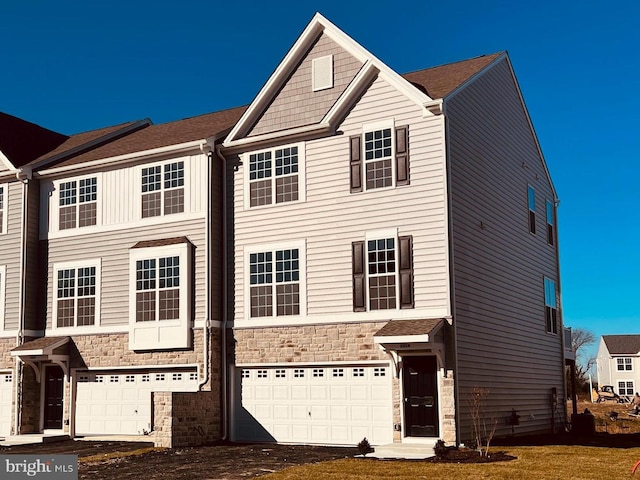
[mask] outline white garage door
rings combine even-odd
[[[76,435],[107,434],[142,434],[151,430],[152,414],[152,392],[171,391],[197,391],[198,378],[196,371],[172,371],[133,372],[81,372],[77,373],[76,416]]]
[[[13,392],[12,394],[13,377],[12,373],[0,373],[0,436],[5,436],[10,434],[11,428],[11,422],[12,400]]]
[[[273,441],[289,443],[300,443],[354,445],[366,437],[371,444],[384,444],[393,442],[392,397],[391,371],[388,365],[368,366],[315,366],[300,368],[246,368],[241,370],[241,405],[236,406],[234,436],[237,441]]]

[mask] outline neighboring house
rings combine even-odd
[[[612,385],[617,394],[631,396],[640,390],[640,335],[603,335],[600,341],[597,356],[597,380],[599,386]]]
[[[54,150],[28,164],[40,194],[40,225],[41,311],[25,342],[10,351],[24,365],[18,389],[21,393],[19,412],[20,424],[13,431],[59,433],[75,435],[112,434],[142,434],[155,429],[158,445],[172,445],[180,435],[182,444],[213,441],[221,436],[221,379],[220,352],[222,312],[222,160],[213,153],[216,145],[245,109],[234,109],[154,126],[148,120],[117,127],[109,137],[82,144],[83,148]]]
[[[486,416],[497,421],[497,435],[512,433],[508,419],[514,409],[521,418],[516,433],[548,431],[565,423],[564,357],[556,228],[557,198],[507,54],[499,53],[400,76],[319,14],[311,21],[222,145],[229,169],[235,171],[229,190],[234,210],[230,224],[235,287],[233,325],[235,371],[231,369],[232,439],[331,444],[354,444],[366,437],[372,444],[471,440],[471,426],[468,402],[475,386],[487,390]]]

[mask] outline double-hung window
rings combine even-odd
[[[131,277],[130,310],[130,348],[136,350],[171,348],[186,348],[190,346],[190,337],[189,333],[191,297],[190,270],[191,244],[184,236],[170,239],[137,243],[130,251],[130,273]]]
[[[303,185],[301,185],[303,160],[301,144],[273,149],[248,154],[249,172],[248,177],[248,202],[250,207],[254,207],[298,201],[303,199]]]
[[[304,279],[304,242],[295,242],[290,244],[271,247],[257,247],[248,249],[246,260],[249,272],[247,297],[249,305],[248,318],[298,316],[303,314],[305,310]]]
[[[59,192],[59,211],[58,224],[59,230],[63,230],[81,227],[92,226],[97,224],[97,176],[60,182],[58,186]]]
[[[0,184],[0,234],[5,234],[7,231],[7,220],[8,188],[8,184]]]
[[[546,331],[549,333],[557,334],[558,330],[557,311],[557,294],[555,282],[550,279],[545,277],[544,282],[545,313]]]
[[[529,185],[527,190],[528,194],[528,219],[529,229],[530,233],[535,234],[536,232],[536,220],[535,195],[535,191],[533,187]]]
[[[90,326],[99,324],[99,299],[100,261],[95,261],[78,264],[54,264],[54,273],[55,286],[54,295],[54,315],[56,328],[67,327]]]
[[[632,371],[633,369],[632,358],[628,357],[620,357],[622,358],[617,358],[617,371]]]
[[[618,394],[627,396],[628,395],[634,395],[634,383],[635,382],[626,380],[627,381],[618,381]]]
[[[555,242],[555,219],[554,206],[551,201],[547,200],[546,203],[546,210],[547,232],[547,240],[548,244],[553,246]]]
[[[385,122],[384,124],[364,125],[362,134],[350,137],[350,163],[351,193],[356,192],[409,184],[409,133],[408,126],[395,127],[392,122]]]
[[[408,236],[386,235],[374,235],[368,235],[367,241],[358,241],[352,243],[353,301],[354,311],[381,310],[403,308],[413,308],[414,304],[413,291],[413,280],[412,237]]]
[[[185,176],[185,166],[183,161],[169,163],[142,168],[141,186],[142,200],[141,210],[143,218],[180,213],[184,212],[185,196],[184,186]]]

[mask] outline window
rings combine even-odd
[[[634,382],[632,381],[618,381],[618,394],[621,395],[634,395]]]
[[[99,319],[99,295],[100,261],[94,261],[90,263],[76,265],[70,264],[54,264],[55,289],[54,294],[54,323],[57,328],[64,327],[95,326]]]
[[[0,330],[4,329],[5,305],[5,295],[6,273],[6,266],[0,264]]]
[[[8,213],[7,215],[8,193],[8,184],[0,184],[0,234],[7,234],[7,221]]]
[[[80,179],[60,182],[58,185],[59,197],[58,226],[59,230],[63,230],[81,227],[92,226],[97,224],[97,177],[91,177]]]
[[[302,283],[303,279],[303,264],[301,252],[304,252],[302,243],[297,242],[289,247],[264,249],[255,249],[248,252],[247,261],[249,273],[249,284],[248,297],[250,318],[290,316],[300,315],[304,310],[304,299]]]
[[[386,376],[386,369],[382,367],[377,367],[375,368],[374,369],[374,377],[381,377]]]
[[[353,297],[354,311],[381,310],[403,308],[413,308],[413,273],[412,250],[412,236],[397,237],[393,236],[377,237],[373,235],[364,242],[356,242],[352,244]]]
[[[191,319],[191,298],[190,271],[191,243],[184,237],[139,243],[130,250],[130,276],[131,282],[130,305],[130,348],[136,350],[166,348],[186,348],[190,346],[189,328]]]
[[[632,371],[632,358],[628,357],[623,357],[625,358],[617,358],[617,370],[620,371]]]
[[[546,209],[547,231],[547,241],[549,245],[554,245],[555,241],[555,223],[554,206],[552,202],[547,200],[546,203]]]
[[[155,165],[150,167],[142,168],[142,180],[141,184],[142,194],[142,218],[180,213],[184,212],[185,197],[184,186],[185,171],[184,162],[180,161],[162,165]]]
[[[369,190],[409,184],[409,147],[408,126],[394,127],[390,121],[383,125],[372,125],[363,127],[363,134],[350,137],[350,161],[351,193],[364,191]]]
[[[530,233],[535,234],[536,232],[536,225],[535,202],[535,192],[532,186],[528,186],[528,208],[529,214],[528,218],[529,228]]]
[[[249,206],[254,207],[291,202],[302,200],[302,189],[298,179],[303,178],[302,169],[301,146],[290,146],[286,147],[248,154],[249,162],[249,191]]]
[[[557,319],[557,295],[555,282],[546,277],[544,278],[545,302],[545,310],[546,332],[556,334],[558,330]]]

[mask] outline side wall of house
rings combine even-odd
[[[457,345],[457,401],[460,412],[461,442],[471,438],[471,422],[467,401],[473,387],[487,389],[487,415],[497,420],[498,434],[511,434],[511,427],[506,421],[513,408],[520,416],[520,425],[515,428],[517,433],[545,430],[564,422],[564,364],[560,316],[558,334],[546,333],[544,277],[553,280],[559,288],[557,245],[547,244],[545,200],[554,201],[554,196],[515,82],[507,61],[503,60],[446,102],[448,129],[454,284],[454,321]],[[529,232],[527,185],[535,188],[536,235]],[[552,402],[552,388],[557,390],[557,403]]]
[[[15,332],[19,327],[20,322],[21,260],[22,207],[24,185],[17,181],[8,182],[8,195],[5,193],[5,201],[9,201],[6,207],[7,217],[7,232],[0,235],[0,266],[5,267],[4,290],[4,319],[0,319],[0,337],[4,333],[15,339]]]

